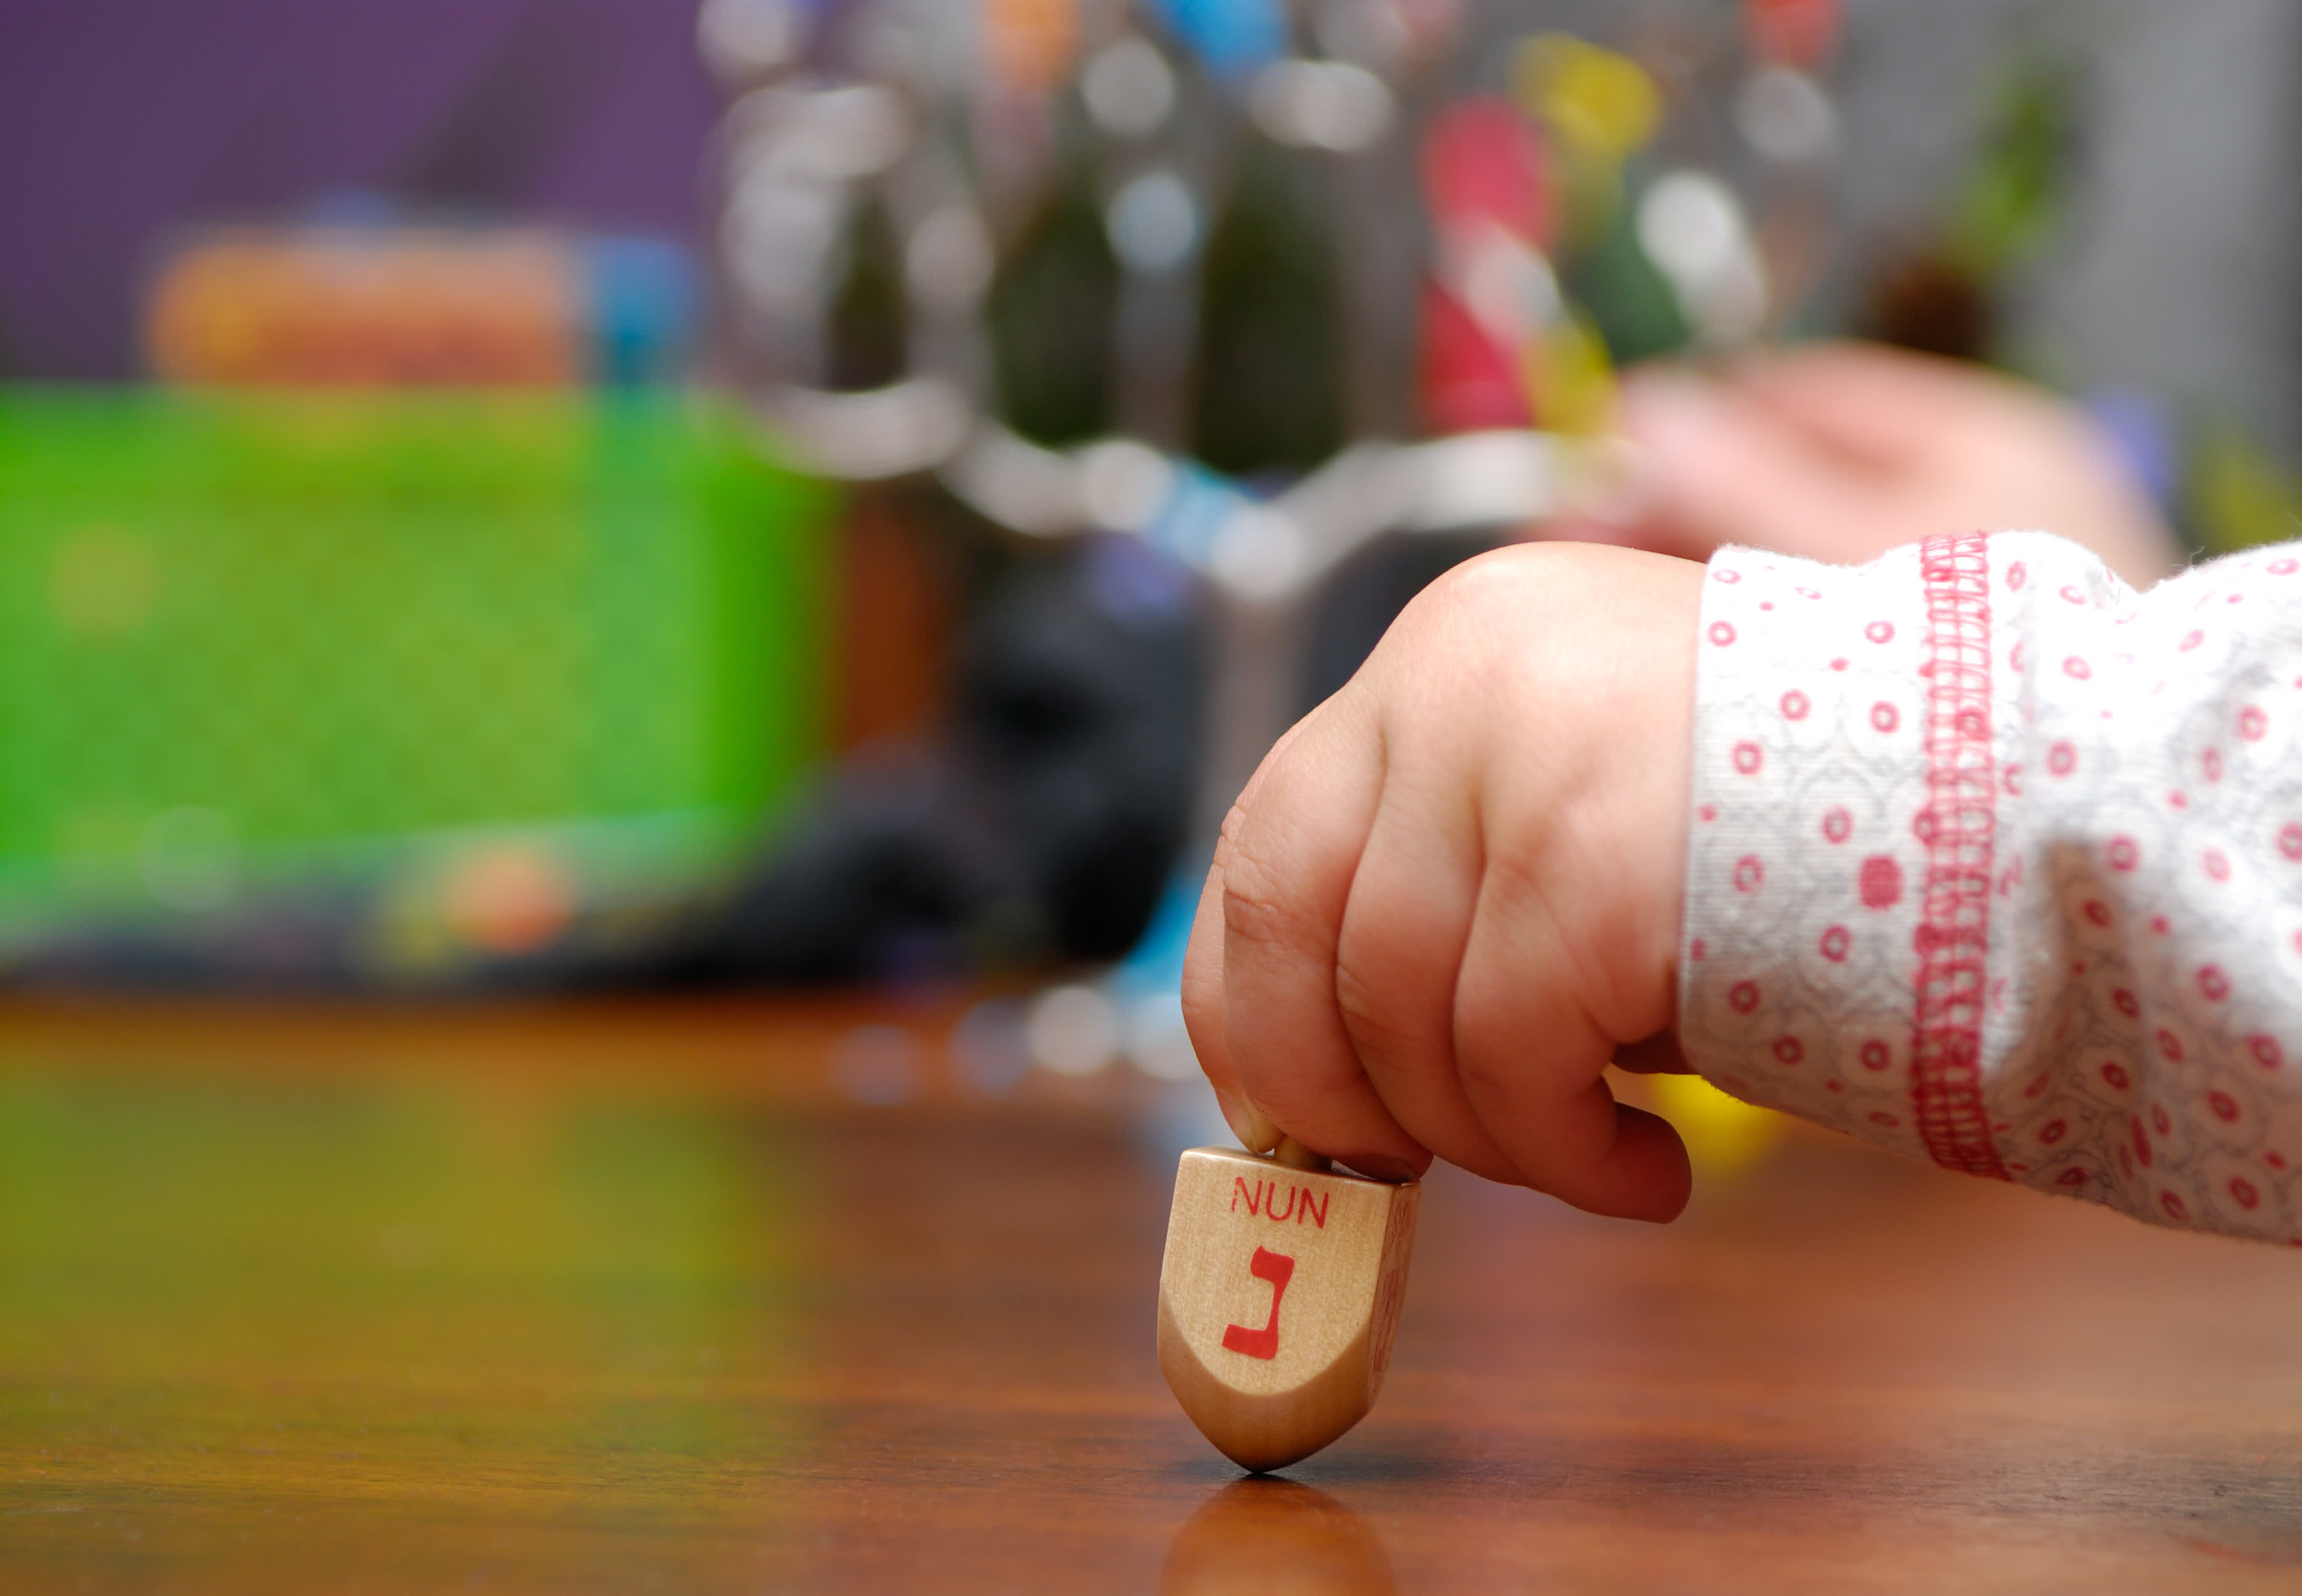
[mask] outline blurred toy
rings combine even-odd
[[[150,290],[146,332],[150,367],[163,380],[186,384],[408,387],[622,385],[673,379],[686,368],[699,318],[693,266],[678,246],[649,239],[582,239],[531,228],[406,224],[380,218],[362,223],[219,228],[191,235],[173,248]]]
[[[1433,426],[1445,433],[1533,425],[1543,378],[1538,349],[1566,312],[1544,252],[1554,232],[1553,198],[1541,147],[1532,130],[1504,101],[1481,98],[1452,106],[1424,137],[1424,189],[1435,236],[1436,271],[1424,298],[1424,407]]]
[[[680,395],[29,391],[0,394],[0,948],[40,945],[60,925],[134,927],[193,944],[215,937],[268,950],[248,964],[331,963],[332,980],[395,985],[540,945],[584,912],[650,902],[725,865],[820,754],[828,570],[822,489],[765,463],[726,408]],[[342,892],[374,902],[307,953],[282,927],[234,921],[273,907],[300,925]]]

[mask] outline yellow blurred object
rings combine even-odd
[[[1734,1175],[1760,1163],[1781,1139],[1784,1121],[1776,1112],[1742,1102],[1695,1075],[1659,1074],[1644,1078],[1656,1111],[1674,1124],[1686,1145],[1697,1177]]]
[[[2302,483],[2237,430],[2225,426],[2208,430],[2195,451],[2187,493],[2190,516],[2208,552],[2217,554],[2302,537]]]
[[[1598,331],[1585,320],[1571,314],[1558,317],[1543,330],[1527,349],[1535,416],[1547,432],[1592,437],[1607,432],[1613,424],[1617,385],[1612,360]]]
[[[1651,74],[1633,59],[1562,33],[1544,33],[1523,42],[1515,54],[1512,67],[1514,88],[1522,106],[1538,116],[1576,155],[1617,163],[1649,142],[1659,123],[1662,107],[1659,88]]]

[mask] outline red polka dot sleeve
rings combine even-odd
[[[1940,537],[1853,569],[1730,549],[1711,560],[1703,612],[1680,1012],[1681,1041],[1696,1069],[1726,1089],[1949,1167],[2098,1201],[2149,1222],[2302,1243],[2302,544],[2228,559],[2135,595],[2081,548],[2037,533]]]

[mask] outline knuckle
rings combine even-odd
[[[1458,1049],[1455,1055],[1456,1077],[1474,1111],[1483,1121],[1491,1119],[1496,1112],[1508,1113],[1519,1090],[1521,1072],[1515,1062],[1508,1063],[1496,1049]]]
[[[1223,921],[1227,935],[1255,945],[1291,946],[1319,941],[1314,918],[1306,910],[1283,873],[1272,868],[1245,840],[1235,842],[1226,864],[1222,892]]]
[[[1480,607],[1494,600],[1497,586],[1508,576],[1508,567],[1488,558],[1479,557],[1458,563],[1441,575],[1434,587],[1438,602],[1448,607]]]
[[[1395,980],[1387,980],[1367,970],[1364,953],[1356,952],[1347,945],[1338,953],[1334,975],[1334,995],[1346,1031],[1363,1058],[1371,1054],[1394,1058],[1407,1051],[1417,1039],[1416,1031],[1398,1001]]]
[[[1455,565],[1433,582],[1429,591],[1438,607],[1454,613],[1474,615],[1499,609],[1514,614],[1527,606],[1529,580],[1552,553],[1540,545],[1516,545],[1489,551]]]
[[[1525,825],[1508,827],[1483,861],[1481,889],[1482,903],[1492,911],[1517,917],[1540,915],[1547,918],[1554,867],[1551,854],[1561,818],[1552,814],[1530,817]]]
[[[1441,635],[1458,634],[1476,626],[1478,617],[1488,603],[1492,583],[1487,574],[1469,568],[1474,561],[1455,567],[1432,580],[1411,604],[1407,626],[1412,630]]]

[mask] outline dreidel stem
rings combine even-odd
[[[1276,1163],[1290,1168],[1312,1172],[1324,1173],[1332,1170],[1332,1164],[1330,1159],[1309,1149],[1290,1137],[1282,1135],[1272,1155]]]

